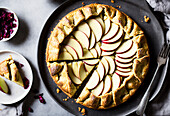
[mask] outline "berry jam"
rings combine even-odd
[[[17,24],[14,23],[16,23],[16,19],[14,18],[14,14],[10,12],[5,11],[4,9],[0,9],[0,40],[4,39],[5,38],[9,38],[14,31],[14,30],[12,29],[17,27]]]
[[[24,87],[24,89],[27,89],[29,86],[29,81],[25,76],[23,79]]]

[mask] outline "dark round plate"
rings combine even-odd
[[[48,37],[50,36],[51,32],[56,25],[62,17],[63,17],[71,11],[82,6],[83,1],[86,5],[92,3],[98,3],[110,5],[115,7],[120,6],[121,6],[121,8],[117,8],[121,11],[122,11],[131,17],[143,30],[144,31],[147,38],[150,51],[151,58],[150,59],[150,65],[149,72],[144,82],[135,94],[126,102],[114,108],[109,109],[105,110],[95,110],[87,108],[84,109],[86,109],[89,116],[94,115],[100,116],[105,115],[105,116],[116,115],[126,115],[134,111],[139,103],[150,82],[152,77],[153,77],[154,71],[156,67],[156,58],[162,45],[164,42],[164,38],[162,29],[160,25],[155,17],[150,10],[148,6],[144,0],[115,0],[115,3],[111,3],[110,0],[105,1],[93,0],[69,0],[71,1],[67,1],[58,7],[52,14],[47,21],[41,33],[38,49],[38,63],[41,76],[44,83],[48,91],[54,100],[58,103],[64,108],[68,111],[75,115],[80,115],[82,114],[78,111],[78,107],[84,107],[80,105],[75,103],[74,99],[70,99],[67,101],[63,101],[63,97],[64,98],[68,97],[63,93],[58,93],[56,92],[57,86],[53,81],[48,71],[45,60],[45,54]],[[151,19],[149,23],[145,23],[143,18],[145,15],[150,17],[150,19]]]

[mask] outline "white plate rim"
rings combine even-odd
[[[22,95],[22,97],[20,97],[20,99],[15,98],[17,99],[12,101],[14,102],[9,102],[11,101],[7,102],[0,102],[0,104],[2,104],[7,105],[16,103],[20,101],[27,96],[30,91],[32,87],[33,81],[33,74],[32,69],[28,61],[24,56],[17,52],[10,50],[0,50],[0,53],[4,53],[2,52],[7,53],[12,53],[17,55],[23,59],[23,61],[24,59],[28,66],[27,68],[29,68],[31,73],[30,76],[31,79],[29,81],[29,88],[25,89],[26,90],[25,94]]]

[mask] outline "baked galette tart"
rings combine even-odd
[[[12,56],[10,56],[10,57],[6,59],[0,63],[0,75],[3,76],[8,79],[23,87],[24,87],[23,81],[18,68],[16,64],[12,58]]]
[[[98,109],[105,109],[109,108],[114,107],[128,100],[136,91],[139,87],[143,81],[145,77],[149,67],[149,51],[146,39],[144,33],[138,25],[128,16],[122,12],[116,9],[111,6],[100,4],[92,4],[79,8],[69,13],[61,19],[52,32],[48,40],[46,51],[46,60],[49,71],[52,78],[60,89],[66,94],[70,97],[74,97],[78,90],[82,90],[80,94],[76,98],[76,102],[85,106],[89,108]]]

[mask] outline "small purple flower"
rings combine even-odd
[[[30,106],[28,109],[29,112],[33,112],[33,110]]]
[[[40,102],[44,104],[46,103],[45,99],[43,97],[43,93],[42,93],[38,95],[35,95],[34,97],[35,99],[39,99]]]

